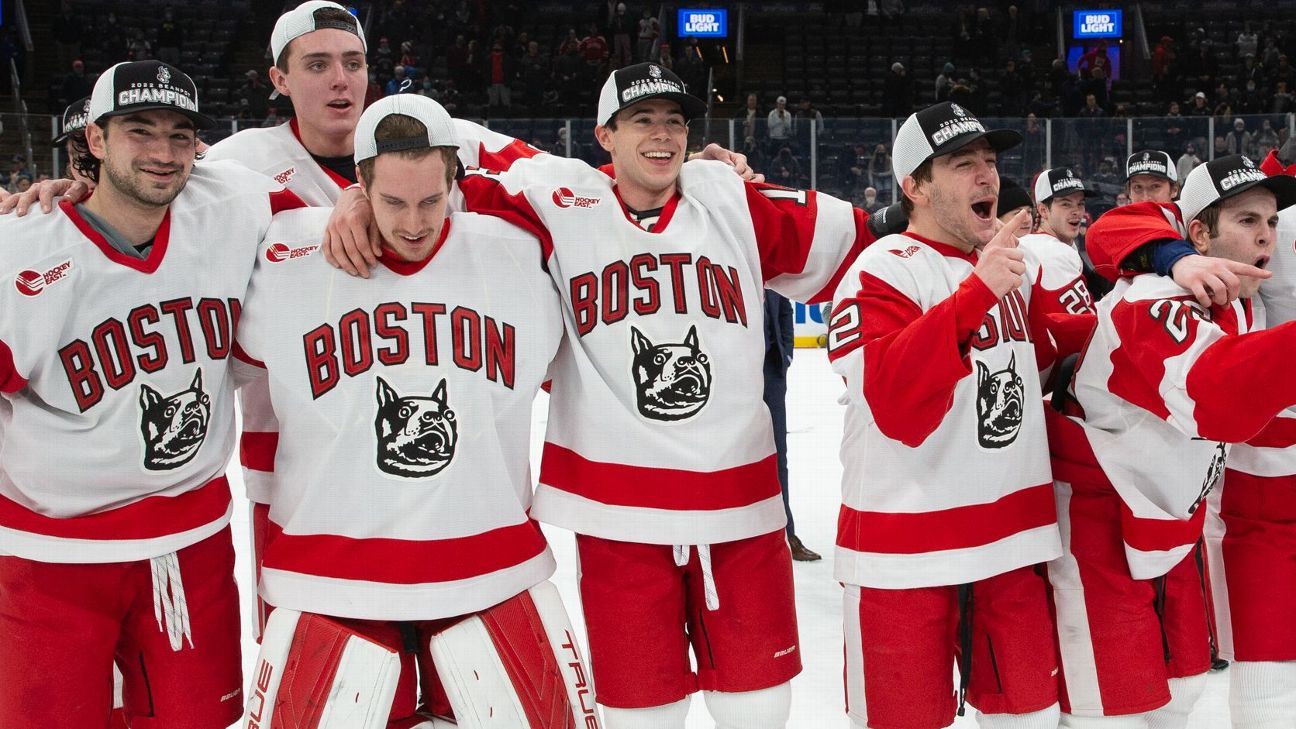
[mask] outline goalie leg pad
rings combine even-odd
[[[387,725],[400,675],[400,655],[394,650],[324,616],[283,609],[273,611],[263,634],[260,655],[246,706],[245,729],[384,729]]]
[[[600,724],[595,708],[593,688],[567,613],[555,587],[546,581],[512,598],[453,625],[430,638],[430,651],[460,728],[483,729],[526,727],[530,729],[597,729]]]

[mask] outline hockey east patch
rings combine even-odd
[[[631,325],[632,373],[636,388],[637,409],[645,418],[666,422],[684,420],[697,414],[708,403],[712,382],[712,376],[708,357],[700,348],[695,325],[690,327],[682,343],[655,344],[635,327]]]
[[[143,465],[147,471],[176,469],[193,459],[205,440],[210,422],[211,398],[203,389],[202,369],[198,368],[188,388],[166,397],[145,383],[141,385],[139,402],[141,410],[140,428],[144,443]]]
[[[457,422],[455,412],[449,407],[446,379],[442,379],[429,397],[403,396],[381,377],[377,377],[377,412],[375,423],[377,442],[376,462],[379,469],[384,473],[404,478],[421,478],[436,475],[451,464],[457,444]]]
[[[981,447],[991,449],[1003,448],[1014,442],[1021,428],[1024,411],[1024,382],[1015,369],[1015,352],[1005,369],[992,372],[982,361],[976,360],[977,380],[977,429],[978,441]]]

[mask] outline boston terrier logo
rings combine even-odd
[[[402,396],[381,377],[377,377],[377,415],[375,421],[377,440],[377,467],[385,473],[406,478],[419,478],[433,476],[445,469],[453,458],[457,441],[457,425],[455,412],[449,408],[446,381],[444,377],[433,391],[431,397]]]
[[[141,384],[139,403],[142,411],[140,427],[144,442],[144,467],[148,470],[172,470],[188,462],[197,454],[207,435],[210,419],[211,399],[203,389],[201,368],[199,368],[187,389],[166,397],[146,384]]]
[[[1192,515],[1207,498],[1211,492],[1218,484],[1224,472],[1227,452],[1224,442],[1218,442],[1202,486],[1199,496],[1189,508],[1188,513]]]
[[[1014,352],[1006,369],[993,372],[982,362],[977,361],[977,394],[978,440],[981,447],[995,449],[1006,447],[1014,441],[1021,427],[1024,410],[1024,387],[1022,378],[1016,373]]]
[[[635,327],[631,326],[632,371],[637,391],[637,404],[640,414],[652,420],[667,421],[684,420],[698,413],[708,403],[711,387],[711,372],[708,356],[700,350],[695,326],[690,327],[682,343],[668,343],[656,345]]]

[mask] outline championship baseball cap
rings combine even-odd
[[[949,102],[941,102],[910,115],[898,130],[892,153],[894,175],[898,180],[910,175],[927,160],[951,153],[984,137],[995,151],[1003,151],[1021,143],[1022,137],[1018,132],[1010,130],[987,130],[978,119],[960,105]]]
[[[60,132],[52,141],[51,145],[57,147],[62,145],[75,134],[84,130],[89,120],[90,97],[85,97],[68,105],[62,114]]]
[[[363,112],[358,122],[354,137],[354,159],[357,164],[364,160],[389,152],[432,147],[459,147],[451,118],[440,104],[429,98],[414,94],[398,94],[380,99]],[[410,116],[426,126],[426,134],[401,139],[375,140],[375,134],[380,122],[388,116],[396,114]]]
[[[997,205],[996,216],[1002,215],[1007,212],[1023,207],[1029,208],[1032,204],[1029,195],[1025,189],[1013,179],[999,175],[999,191]]]
[[[1034,186],[1034,196],[1037,203],[1044,203],[1056,195],[1063,195],[1081,191],[1086,198],[1095,197],[1097,193],[1086,188],[1082,180],[1068,167],[1059,167],[1043,171],[1036,178]]]
[[[1147,150],[1132,154],[1127,159],[1125,166],[1125,181],[1128,182],[1134,175],[1152,175],[1161,177],[1171,182],[1177,182],[1177,169],[1168,153],[1156,150]]]
[[[604,126],[621,110],[641,101],[656,98],[668,99],[679,103],[686,120],[705,115],[707,107],[703,100],[687,92],[683,80],[671,70],[654,63],[641,63],[617,69],[609,76],[600,93],[597,111],[597,125]]]
[[[1217,202],[1239,194],[1255,187],[1263,187],[1274,193],[1277,198],[1277,208],[1281,210],[1296,203],[1296,178],[1285,175],[1266,176],[1251,159],[1240,155],[1228,155],[1199,165],[1186,177],[1178,204],[1185,222],[1195,219],[1204,209]]]
[[[338,29],[355,34],[360,40],[363,48],[367,54],[367,44],[357,19],[345,8],[337,3],[324,0],[308,0],[296,8],[281,15],[276,22],[272,32],[270,44],[273,62],[278,65],[281,54],[291,41],[301,36],[314,31],[329,28]],[[319,11],[328,8],[346,12],[347,18],[329,19],[319,17]]]
[[[190,118],[199,129],[214,126],[214,121],[199,112],[196,84],[188,75],[173,66],[160,61],[149,60],[118,63],[107,70],[97,79],[90,98],[88,120],[97,123],[106,117],[151,110],[165,110],[177,112]]]

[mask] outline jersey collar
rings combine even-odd
[[[452,218],[447,216],[440,235],[428,256],[420,261],[405,261],[391,255],[385,248],[377,260],[393,272],[401,276],[411,276],[423,270],[441,250],[451,228]]]
[[[975,251],[971,252],[966,252],[959,248],[953,245],[936,241],[917,234],[910,231],[906,231],[901,235],[916,240],[925,244],[937,252],[944,256],[964,260],[975,265],[978,259]]]
[[[111,261],[146,274],[152,274],[159,268],[169,244],[170,208],[169,206],[156,232],[153,244],[147,256],[142,259],[127,255],[119,251],[88,223],[69,200],[59,200],[59,207],[85,238],[91,242]]]
[[[300,134],[296,117],[294,117],[288,122],[291,132],[311,160],[311,162],[317,166],[341,189],[345,189],[354,183],[341,176],[332,170],[320,164],[314,160],[309,149],[305,147]]]

